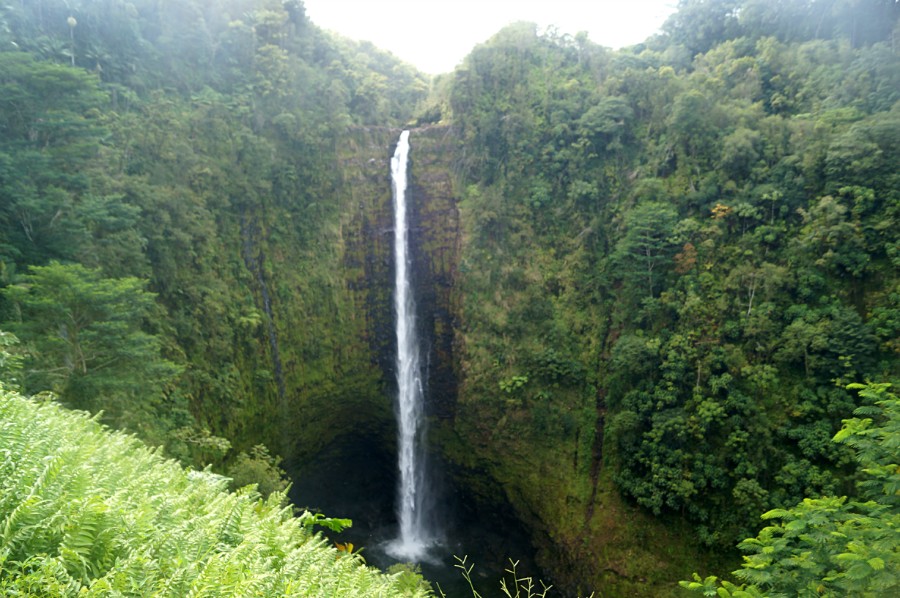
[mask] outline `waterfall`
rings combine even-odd
[[[420,358],[420,343],[417,335],[415,305],[411,287],[406,189],[409,146],[409,131],[403,131],[401,135],[391,162],[394,205],[394,232],[395,284],[394,301],[396,320],[397,352],[396,364],[398,393],[396,408],[398,424],[398,460],[399,476],[397,513],[399,521],[399,536],[388,545],[387,551],[395,558],[415,562],[425,558],[429,546],[434,543],[433,532],[429,528],[429,503],[426,485],[424,438],[424,397]]]

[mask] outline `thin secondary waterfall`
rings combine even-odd
[[[388,552],[396,558],[411,561],[422,560],[433,541],[432,532],[429,528],[429,504],[426,485],[424,439],[424,397],[416,322],[415,304],[411,288],[406,189],[409,146],[409,131],[403,131],[391,162],[394,205],[395,308],[396,318],[397,356],[396,362],[398,393],[397,405],[398,433],[398,464],[400,477],[398,491],[399,536],[388,545]]]

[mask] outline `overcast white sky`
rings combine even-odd
[[[677,0],[304,0],[308,17],[317,25],[356,40],[368,40],[427,73],[434,74],[449,72],[478,44],[485,41],[507,24],[518,21],[532,21],[541,26],[556,25],[562,33],[588,32],[592,41],[601,45],[616,48],[639,43],[657,31],[666,18],[675,10]]]

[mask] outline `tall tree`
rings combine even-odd
[[[78,264],[67,265],[54,262],[46,266],[36,266],[16,284],[5,288],[2,294],[15,305],[19,318],[9,325],[20,337],[28,350],[24,379],[25,392],[54,391],[66,403],[76,408],[105,412],[108,420],[118,425],[151,426],[160,413],[166,387],[179,372],[179,367],[161,356],[159,338],[142,330],[153,310],[154,296],[143,290],[144,282],[135,278],[105,279],[99,270],[90,270]]]

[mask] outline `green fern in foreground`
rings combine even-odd
[[[323,596],[429,596],[424,588],[405,589],[398,575],[387,575],[367,567],[358,556],[337,551],[321,536],[312,532],[314,516],[293,517],[281,492],[264,501],[250,488],[233,493],[226,492],[227,479],[210,473],[189,471],[151,451],[133,437],[106,429],[86,416],[0,388],[0,594],[24,596]]]

